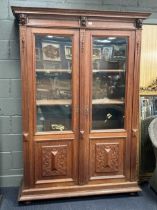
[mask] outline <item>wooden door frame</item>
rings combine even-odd
[[[27,43],[28,41],[27,50],[27,69],[30,70],[26,72],[29,74],[29,79],[27,83],[27,93],[28,99],[27,103],[29,108],[28,109],[29,129],[28,133],[29,137],[28,141],[30,146],[26,149],[25,156],[29,155],[29,160],[30,164],[24,164],[27,165],[27,172],[23,179],[28,180],[29,184],[27,185],[34,187],[35,183],[44,184],[44,181],[37,181],[37,176],[35,173],[35,168],[37,168],[35,161],[35,156],[36,154],[35,149],[40,143],[50,141],[48,142],[58,141],[56,140],[64,141],[69,140],[74,142],[74,145],[72,149],[73,158],[72,162],[73,166],[72,170],[74,174],[73,180],[76,184],[78,181],[78,149],[76,149],[79,145],[79,129],[78,131],[79,123],[79,65],[79,31],[74,29],[61,29],[31,28],[27,28]],[[36,82],[35,71],[36,67],[35,62],[35,34],[44,35],[53,34],[57,35],[72,36],[72,43],[73,47],[72,54],[73,54],[72,75],[72,120],[71,118],[72,126],[72,130],[60,132],[36,132],[36,91]],[[46,183],[50,185],[50,182],[45,182]],[[28,172],[30,172],[30,176],[28,176]],[[27,79],[23,77],[23,80]],[[28,158],[25,158],[26,162]],[[73,179],[69,179],[70,182]]]
[[[84,105],[82,102],[81,106],[82,110],[84,110],[84,114],[82,118],[81,125],[82,127],[87,130],[84,134],[83,138],[84,140],[82,143],[80,139],[80,147],[81,155],[82,159],[80,160],[81,168],[87,174],[81,176],[85,179],[81,183],[87,184],[89,180],[89,172],[90,164],[89,162],[90,144],[89,142],[93,139],[122,138],[124,138],[125,144],[124,176],[125,175],[123,180],[126,181],[130,180],[131,176],[131,171],[130,171],[132,156],[131,152],[132,134],[132,125],[133,117],[132,119],[133,107],[133,94],[134,88],[132,84],[134,83],[134,76],[133,72],[134,68],[134,58],[135,46],[131,44],[135,42],[135,31],[105,30],[90,30],[86,29],[84,33],[85,33],[85,44],[81,59],[81,61],[83,64],[81,67],[81,73],[84,77],[84,82],[81,83],[85,85],[80,85],[80,87],[83,86],[82,89],[81,94],[84,98]],[[124,129],[98,130],[90,130],[91,120],[92,100],[91,96],[92,84],[91,57],[92,52],[90,46],[92,46],[91,41],[92,36],[111,36],[128,37],[128,64],[126,70],[126,79],[125,102],[125,113],[126,121]],[[84,156],[84,164],[82,162]],[[84,125],[82,121],[85,121]],[[87,113],[85,110],[88,110]],[[134,156],[136,157],[136,153]],[[121,176],[118,178],[122,178]]]

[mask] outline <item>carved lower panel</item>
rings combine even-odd
[[[95,169],[96,173],[113,172],[115,172],[119,170],[119,154],[120,148],[119,150],[119,145],[118,143],[114,144],[104,143],[96,143],[95,146]]]
[[[42,149],[42,176],[62,176],[66,176],[67,174],[67,166],[68,150],[67,145],[61,145],[57,146],[43,146]]]

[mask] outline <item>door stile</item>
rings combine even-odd
[[[74,180],[75,184],[78,184],[78,176],[79,170],[78,172],[79,156],[79,150],[78,152],[79,146],[79,111],[80,107],[79,90],[79,53],[79,31],[75,31],[73,36],[72,47],[73,45],[72,51],[72,55],[74,55],[73,58],[74,56],[72,67],[73,70],[72,75],[72,108],[73,112],[72,123],[72,130],[74,134],[74,143],[73,152],[74,160],[77,160],[77,164],[74,163],[73,166]]]
[[[34,186],[35,175],[34,166],[34,157],[35,153],[34,148],[34,143],[33,139],[34,133],[34,125],[33,123],[34,119],[34,95],[33,97],[34,89],[34,72],[33,68],[34,64],[34,58],[33,49],[34,47],[33,42],[33,38],[31,28],[28,28],[27,31],[27,55],[30,55],[28,56],[27,57],[27,68],[29,76],[27,91],[28,91],[28,106],[29,124],[29,148],[27,152],[28,152],[30,157],[29,169],[30,175],[29,173],[30,181],[30,186]]]
[[[125,99],[126,97],[126,104],[127,110],[125,110],[126,120],[126,127],[127,135],[126,150],[125,163],[126,169],[125,167],[125,172],[126,180],[130,180],[131,175],[130,170],[131,165],[130,161],[132,157],[131,149],[132,133],[132,124],[133,118],[132,113],[133,109],[132,105],[133,101],[133,88],[134,88],[133,84],[134,76],[133,72],[134,68],[134,50],[135,52],[134,45],[131,44],[134,43],[135,39],[135,32],[133,31],[134,32],[129,32],[130,34],[128,37],[129,42],[128,45],[128,65],[126,77],[126,84],[127,88],[126,93]],[[126,155],[129,154],[131,155]]]
[[[139,140],[138,142],[139,136],[139,78],[140,60],[141,42],[141,30],[139,29],[140,30],[136,30],[135,45],[135,57],[134,70],[133,93],[133,104],[132,119],[133,117],[132,123],[132,127],[131,150],[131,154],[135,154],[131,156],[131,181],[137,181],[138,177],[139,169],[138,170],[139,154]]]
[[[22,117],[23,137],[23,151],[24,169],[24,182],[26,187],[28,187],[30,184],[31,174],[29,166],[30,158],[29,151],[28,153],[30,141],[29,140],[29,116],[28,97],[27,91],[28,85],[28,77],[27,58],[27,31],[26,26],[21,26],[20,29],[20,49],[21,67],[21,78],[23,82],[22,83]],[[28,175],[29,173],[29,177]]]
[[[90,41],[88,38],[87,33],[85,29],[80,29],[80,139],[79,158],[79,183],[80,185],[87,184],[89,179],[89,65],[88,54],[90,50]]]

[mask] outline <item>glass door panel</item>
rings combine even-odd
[[[36,62],[36,115],[36,129],[38,132],[60,131],[71,130],[72,124],[72,84],[72,36],[56,35],[36,35],[35,38]]]
[[[125,96],[126,70],[127,62],[128,40],[126,37],[113,37],[107,36],[109,37],[93,37],[92,61],[93,76],[92,93],[92,130],[107,129],[119,129],[124,128],[125,110]]]

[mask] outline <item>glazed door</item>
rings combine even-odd
[[[29,114],[29,130],[31,142],[33,148],[31,158],[36,160],[31,162],[31,182],[39,186],[45,184],[54,186],[73,185],[80,185],[98,183],[126,181],[130,179],[132,158],[130,152],[131,139],[133,87],[134,47],[134,32],[125,32],[98,30],[90,30],[82,29],[78,30],[64,29],[37,29],[28,29],[28,48],[27,55],[32,48],[32,60],[28,61],[29,69],[32,69],[32,75],[29,82],[30,105]]]
[[[42,184],[56,185],[73,185],[78,183],[78,157],[79,113],[79,35],[78,31],[72,30],[48,29],[30,29],[29,35],[33,41],[32,45],[29,43],[30,48],[32,48],[34,57],[32,63],[33,63],[32,70],[32,81],[30,81],[31,89],[30,95],[33,99],[31,103],[31,120],[33,128],[32,139],[32,143],[34,150],[32,151],[35,158],[34,166],[35,170],[34,174],[35,182],[38,186]]]
[[[134,32],[103,31],[86,31],[84,51],[82,53],[82,57],[84,57],[83,63],[81,71],[83,78],[85,78],[80,86],[83,86],[81,94],[84,97],[81,101],[81,106],[83,111],[81,117],[81,126],[80,135],[82,136],[81,147],[83,157],[81,161],[83,163],[80,167],[81,171],[85,171],[85,173],[80,174],[80,182],[84,184],[87,183],[91,184],[98,183],[113,182],[125,181],[130,179],[131,165],[131,156],[130,152],[131,138],[132,111],[133,89],[132,85],[133,81],[134,55]]]

